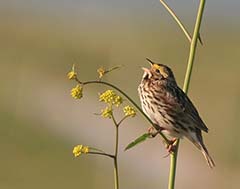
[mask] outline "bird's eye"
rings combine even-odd
[[[157,71],[155,72],[160,73],[160,70],[158,69],[155,70]]]

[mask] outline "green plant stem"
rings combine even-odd
[[[119,126],[125,119],[129,117],[130,116],[124,116],[118,123],[117,125]]]
[[[118,161],[116,155],[114,158],[114,187],[115,189],[119,189],[119,183],[118,168]]]
[[[103,81],[95,81],[97,80],[92,81],[82,82],[76,78],[76,81],[80,84],[86,85],[89,84],[100,84],[108,86],[112,88],[113,88],[119,92],[131,102],[136,108],[147,120],[154,128],[155,126],[154,124],[150,119],[136,103],[123,91],[114,85],[110,83]],[[166,144],[170,144],[169,140],[167,138],[163,133],[159,131],[159,133],[166,143]]]
[[[170,154],[170,167],[169,180],[168,189],[174,189],[175,187],[176,170],[177,162],[177,157],[179,145],[179,139],[178,139],[175,146],[175,150],[174,152]]]
[[[184,92],[187,93],[189,88],[192,70],[195,56],[197,45],[199,34],[200,28],[204,10],[205,2],[205,0],[200,0],[197,17],[196,19],[194,31],[192,40],[191,42],[189,55],[188,64],[185,77],[183,89]],[[177,159],[179,144],[179,138],[176,143],[176,149],[171,155],[170,171],[169,180],[169,184],[168,189],[174,189],[175,185],[176,169],[177,163]]]
[[[117,124],[116,120],[113,114],[112,117],[115,127],[115,148],[114,159],[113,157],[114,161],[114,183],[115,189],[119,189],[119,182],[118,167],[118,154],[119,138],[119,124]]]
[[[190,43],[191,43],[192,39],[189,33],[183,24],[174,12],[167,4],[164,0],[159,0],[160,2],[170,14],[177,23],[184,33]]]
[[[187,69],[186,71],[184,83],[183,90],[186,94],[188,92],[190,81],[193,65],[196,52],[198,38],[200,30],[201,23],[203,15],[205,3],[205,0],[200,0],[200,2],[197,17],[194,30],[192,42],[191,41],[189,56]]]
[[[88,154],[100,155],[109,157],[114,159],[114,155],[109,154],[100,152],[88,152]]]

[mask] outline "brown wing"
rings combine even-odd
[[[202,120],[198,112],[193,104],[186,94],[175,84],[170,84],[170,86],[166,87],[166,92],[168,97],[169,96],[166,100],[168,101],[168,103],[173,105],[175,109],[175,112],[181,116],[187,116],[187,118],[193,122],[194,126],[195,126],[201,130],[208,132],[208,129]]]

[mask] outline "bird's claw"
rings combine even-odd
[[[153,127],[149,127],[148,129],[148,133],[150,136],[150,138],[154,138],[159,132],[154,130],[156,129]]]
[[[151,138],[153,138],[163,130],[165,130],[157,125],[155,126],[157,127],[152,126],[148,128],[148,134],[149,134]]]
[[[170,140],[168,144],[167,143],[166,147],[168,154],[163,157],[165,158],[169,156],[169,155],[174,153],[176,150],[176,145],[175,144],[177,140],[175,137],[174,139]]]

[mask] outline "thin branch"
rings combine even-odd
[[[190,43],[191,43],[192,39],[191,36],[183,24],[174,12],[168,5],[164,0],[159,0],[160,2],[171,15],[177,23],[184,33]]]
[[[114,162],[114,179],[115,177],[114,181],[115,189],[119,189],[119,181],[118,166],[118,156],[119,140],[119,125],[117,123],[115,118],[113,114],[112,115],[112,119],[114,123],[115,127],[115,147]]]
[[[82,85],[95,84],[100,84],[108,86],[115,89],[116,90],[120,93],[132,103],[136,108],[146,119],[152,126],[158,130],[156,127],[156,126],[151,120],[143,111],[127,94],[123,91],[114,85],[110,83],[103,81],[92,80],[94,81],[81,82],[78,78],[74,79],[80,84]],[[167,144],[170,144],[169,140],[167,138],[162,132],[159,132],[159,133],[164,140]]]
[[[92,154],[106,156],[114,159],[114,155],[109,154],[100,152],[88,152],[88,154]]]
[[[129,117],[130,116],[124,116],[118,123],[117,125],[120,126],[120,125],[125,119]]]
[[[118,127],[119,126],[116,120],[114,115],[112,113],[112,119],[115,126]]]

